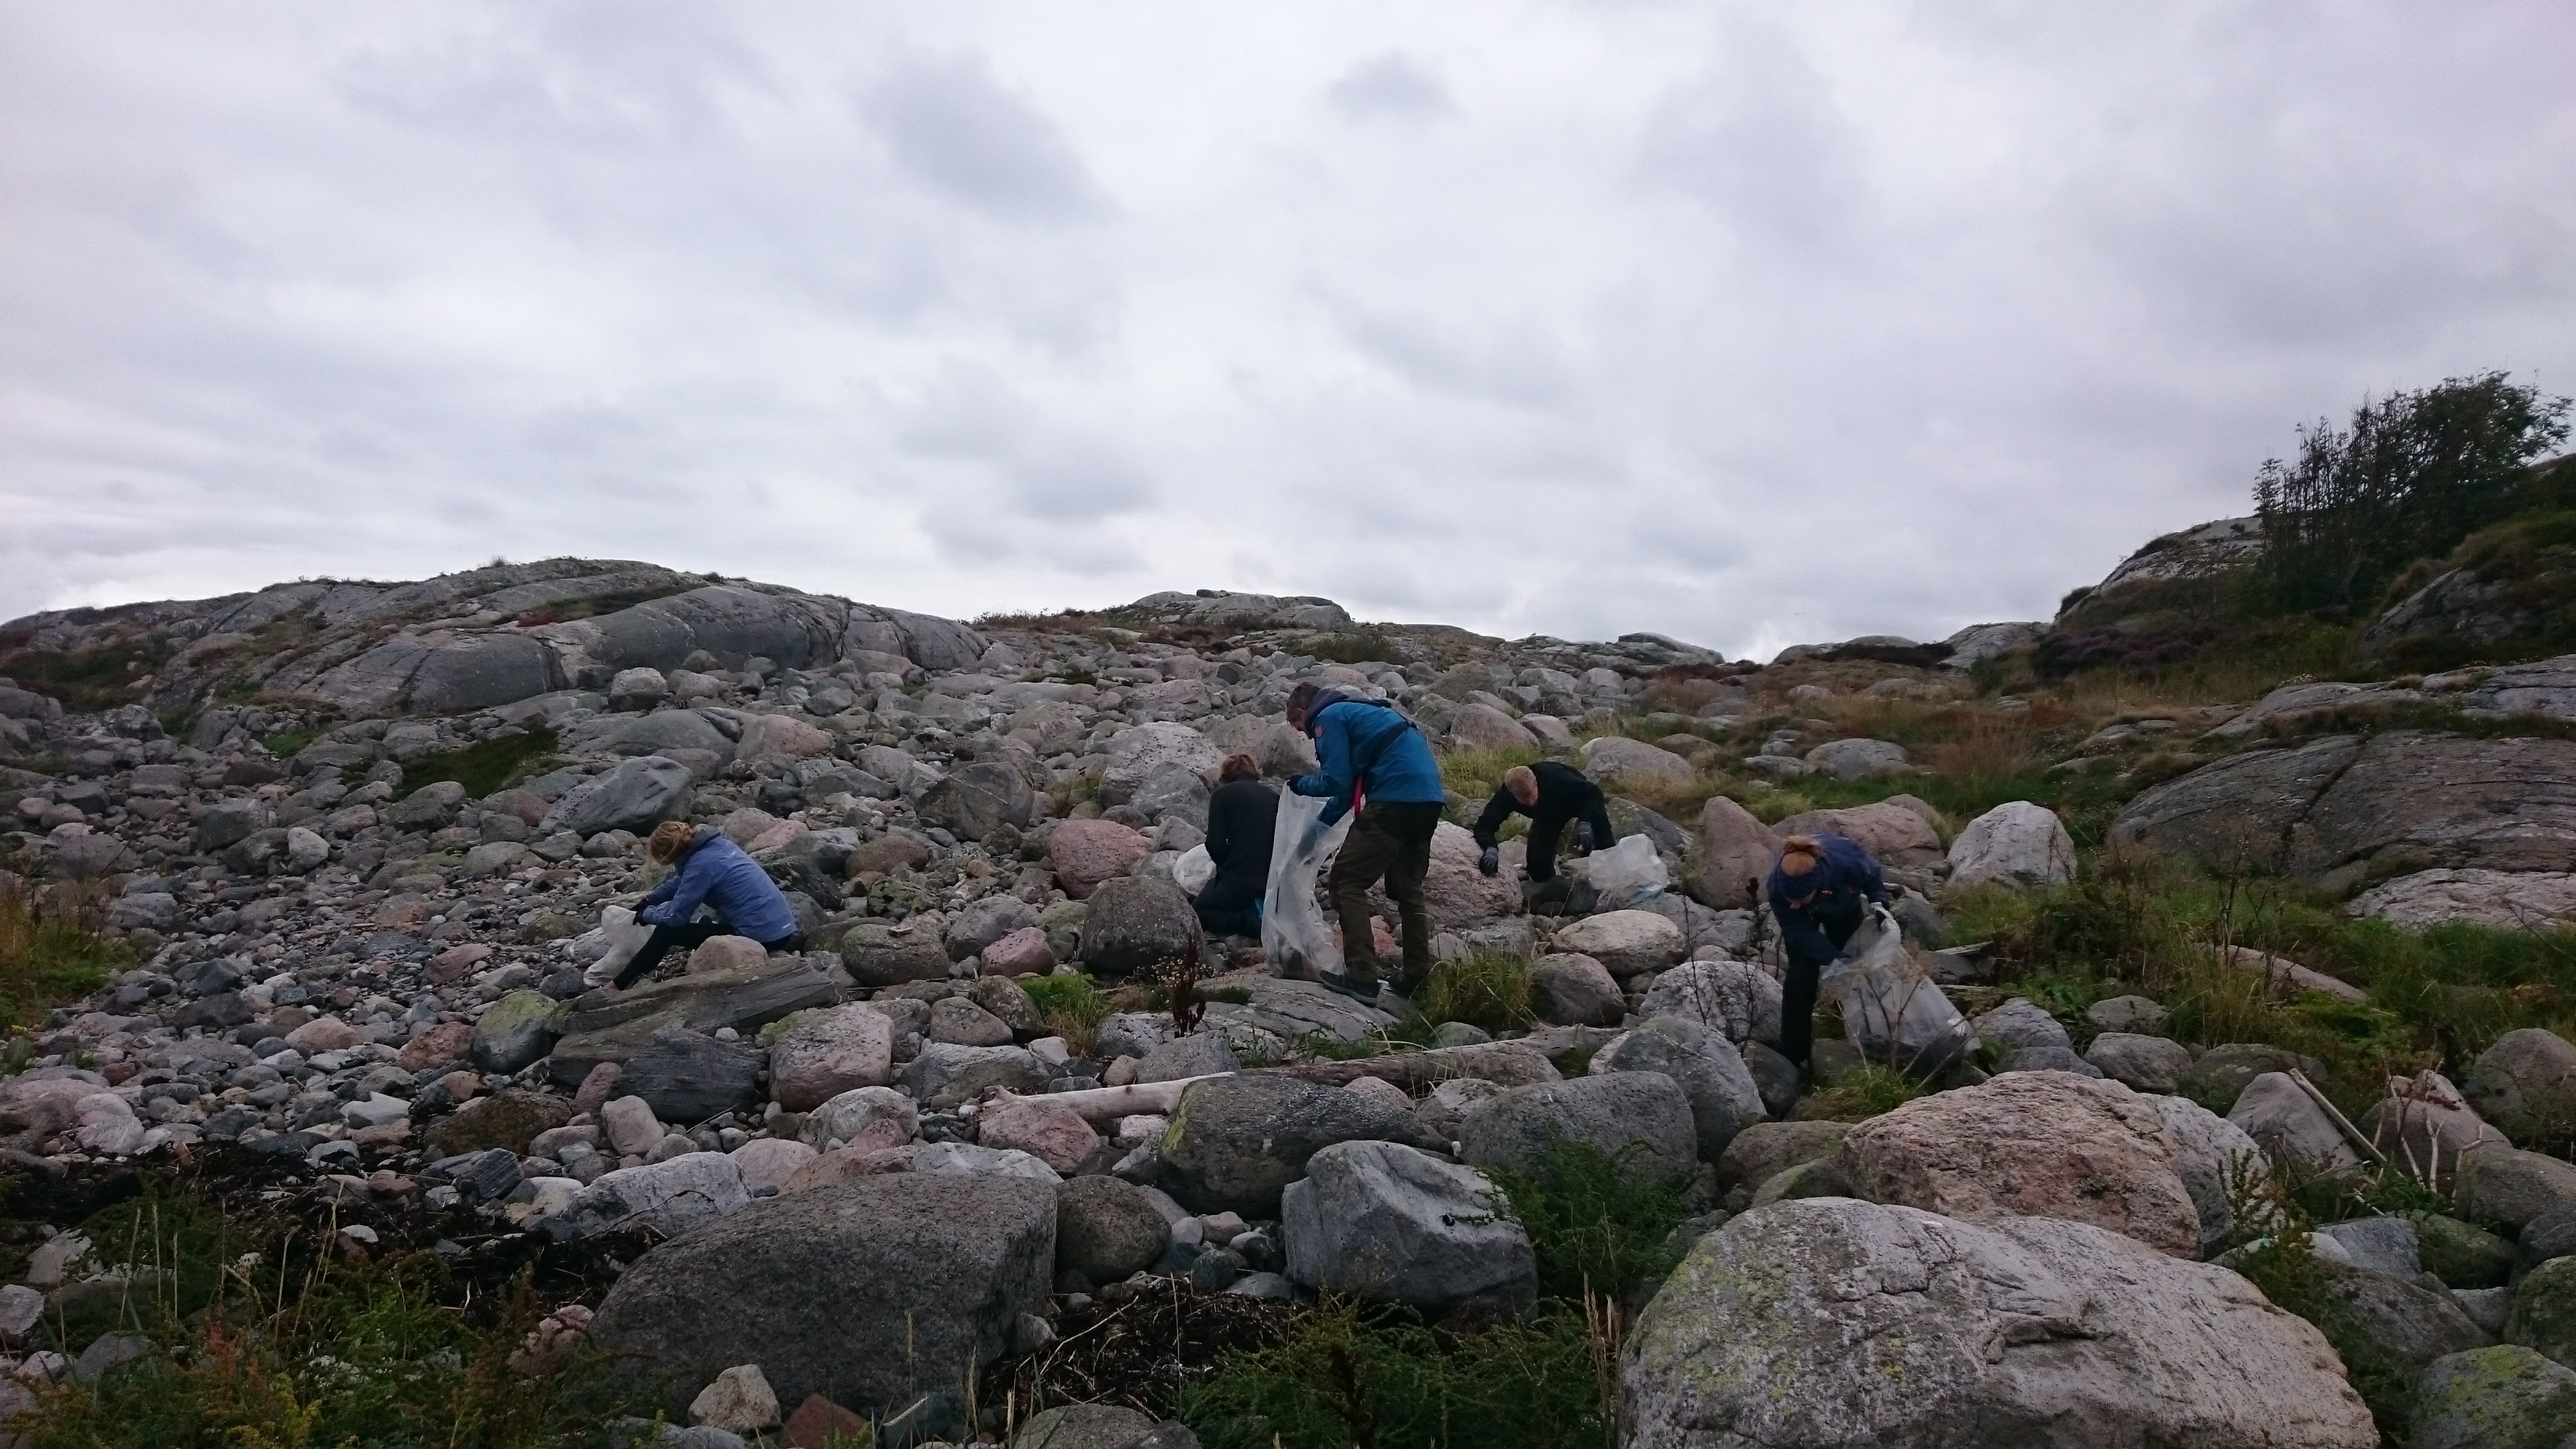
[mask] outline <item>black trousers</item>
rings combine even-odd
[[[1405,990],[1429,975],[1431,929],[1423,887],[1428,870],[1431,844],[1444,808],[1439,802],[1372,802],[1361,807],[1328,876],[1328,892],[1342,926],[1346,976],[1355,983],[1376,982],[1380,977],[1367,892],[1383,878],[1388,895],[1398,907]]]
[[[1536,828],[1535,821],[1526,841],[1525,869],[1529,880],[1536,883],[1545,883],[1555,878],[1555,864],[1566,826],[1576,821],[1559,821],[1544,829]],[[1592,850],[1607,850],[1615,843],[1616,834],[1609,820],[1604,801],[1597,797],[1579,818],[1580,823],[1590,828]]]
[[[688,922],[677,926],[655,926],[649,939],[617,976],[613,984],[620,990],[650,974],[671,950],[693,948],[716,936],[734,934],[726,922]],[[759,943],[772,953],[802,949],[802,933],[792,933],[775,941]]]
[[[1812,1048],[1813,1017],[1821,969],[1832,958],[1812,958],[1790,949],[1783,994],[1780,1048],[1782,1055],[1801,1068],[1809,1068]],[[1847,916],[1818,917],[1816,922],[1838,950],[1846,944],[1863,919],[1861,913],[1854,912]]]
[[[1203,927],[1211,936],[1257,937],[1262,933],[1257,905],[1262,901],[1263,890],[1220,876],[1211,880],[1194,899],[1194,908]]]

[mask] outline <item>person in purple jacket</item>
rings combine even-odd
[[[801,949],[802,939],[789,904],[766,872],[745,852],[713,827],[692,828],[684,822],[666,821],[656,826],[647,841],[648,860],[677,866],[672,875],[648,892],[637,910],[636,921],[653,928],[651,936],[613,980],[619,990],[648,975],[674,948],[692,948],[719,934],[751,938],[773,953]],[[704,923],[693,919],[702,905],[712,908],[719,919]]]
[[[1874,904],[1885,905],[1887,895],[1880,863],[1858,844],[1840,835],[1790,835],[1769,875],[1766,892],[1788,962],[1783,994],[1780,1052],[1804,1072],[1810,1067],[1812,1017],[1822,968],[1838,956]]]

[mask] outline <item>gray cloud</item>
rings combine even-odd
[[[555,4],[283,1],[258,9],[17,7],[0,26],[0,611],[238,589],[302,575],[410,576],[506,556],[642,557],[949,613],[1111,602],[1169,586],[1330,593],[1360,613],[1588,638],[1645,628],[1755,654],[1794,641],[2040,615],[2151,534],[2243,509],[2254,468],[2305,420],[2383,390],[2495,366],[2574,392],[2576,96],[2562,82],[2576,14],[2543,3],[2074,12],[2036,4],[1674,7],[1507,0],[1499,10],[1336,15],[1283,5],[1215,24],[1197,11]]]
[[[1391,52],[1352,68],[1332,83],[1325,94],[1329,102],[1345,116],[1362,120],[1389,118],[1413,121],[1443,118],[1456,114],[1457,108],[1442,80],[1408,56]]]

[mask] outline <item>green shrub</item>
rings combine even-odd
[[[1430,1025],[1454,1020],[1469,1023],[1492,1033],[1526,1029],[1536,1023],[1530,1004],[1529,959],[1504,954],[1479,952],[1461,959],[1437,962],[1420,992],[1421,1014]]]
[[[1330,1303],[1302,1315],[1275,1346],[1230,1356],[1217,1376],[1183,1390],[1179,1415],[1210,1449],[1349,1449],[1353,1446],[1417,1449],[1607,1449],[1615,1443],[1615,1329],[1605,1316],[1558,1302],[1529,1317],[1456,1332],[1433,1330],[1408,1311]]]
[[[1087,974],[1057,973],[1025,980],[1020,983],[1032,999],[1048,1032],[1062,1038],[1076,1055],[1087,1056],[1094,1050],[1097,1030],[1112,1010],[1112,1005]]]
[[[1801,1107],[1800,1116],[1816,1120],[1857,1122],[1883,1114],[1925,1094],[1926,1088],[1901,1072],[1872,1062],[1809,1095]]]
[[[1560,1141],[1550,1146],[1535,1172],[1498,1171],[1491,1175],[1502,1190],[1508,1212],[1529,1234],[1537,1260],[1541,1295],[1575,1301],[1590,1295],[1615,1297],[1644,1282],[1667,1274],[1675,1262],[1665,1246],[1671,1233],[1690,1214],[1686,1178],[1666,1178],[1636,1171],[1636,1165],[1588,1144]]]
[[[404,796],[433,782],[452,781],[462,784],[470,798],[482,798],[542,772],[553,760],[559,739],[552,729],[542,725],[520,732],[506,732],[463,748],[426,755],[407,764],[399,790]]]
[[[57,885],[48,898],[53,904],[40,911],[35,895],[23,884],[0,884],[0,1028],[21,1029],[38,1024],[53,1007],[85,995],[103,985],[112,970],[127,963],[132,955],[123,945],[100,934],[99,902],[89,893]]]

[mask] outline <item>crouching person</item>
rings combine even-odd
[[[802,949],[802,938],[785,897],[760,865],[718,830],[668,820],[654,827],[646,843],[648,860],[675,867],[673,874],[646,894],[637,911],[637,923],[652,927],[652,934],[612,982],[619,990],[649,975],[672,949],[691,949],[717,935],[747,936],[772,953]],[[702,905],[711,908],[718,919],[702,922],[694,919]]]
[[[1220,768],[1220,781],[1209,802],[1204,845],[1216,872],[1193,900],[1203,928],[1212,936],[1259,937],[1279,802],[1276,792],[1263,782],[1259,765],[1250,755],[1238,753],[1227,757]]]

